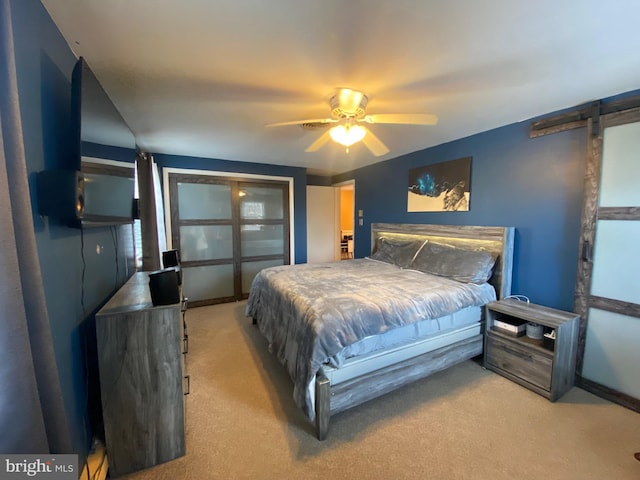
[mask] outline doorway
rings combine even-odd
[[[354,223],[355,199],[355,180],[350,180],[339,184],[319,186],[307,185],[307,263],[317,263],[338,261],[354,257],[355,234]]]
[[[335,185],[336,203],[336,231],[340,233],[336,240],[340,253],[340,260],[354,259],[355,231],[355,180],[350,180]]]

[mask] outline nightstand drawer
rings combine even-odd
[[[496,367],[538,387],[548,391],[552,390],[551,389],[552,366],[553,362],[552,357],[527,346],[518,343],[503,339],[488,333],[487,337],[485,357],[487,363]]]

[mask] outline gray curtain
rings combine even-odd
[[[34,230],[21,123],[15,63],[10,0],[0,0],[0,70],[0,316],[2,328],[0,338],[0,453],[73,453],[53,347],[52,336],[46,305]]]
[[[160,248],[158,240],[158,222],[156,204],[156,195],[154,186],[153,165],[153,160],[151,154],[144,152],[138,152],[136,157],[138,181],[139,201],[139,213],[141,226],[143,263],[142,271],[153,271],[161,269],[160,254]]]

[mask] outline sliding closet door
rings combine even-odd
[[[253,279],[258,272],[264,268],[281,265],[288,263],[289,255],[289,248],[288,185],[281,184],[253,183],[242,182],[237,185],[240,204],[239,212],[240,250],[240,257],[241,295],[243,299],[247,297]]]
[[[638,410],[640,406],[640,377],[638,373],[640,358],[640,282],[638,273],[640,269],[640,203],[640,112],[603,116],[600,135],[593,137],[591,154],[596,163],[594,190],[587,193],[593,201],[593,222],[586,224],[587,237],[583,235],[582,276],[578,283],[583,282],[584,295],[576,299],[583,310],[582,314],[586,319],[583,335],[581,381],[582,385],[613,400]]]
[[[246,297],[253,278],[258,271],[265,267],[289,263],[289,217],[288,184],[281,182],[253,182],[210,176],[179,174],[169,174],[169,186],[173,248],[179,249],[182,263],[183,293],[189,300],[189,304],[194,306],[233,301]]]
[[[234,190],[232,182],[211,177],[170,175],[170,186],[173,246],[179,250],[183,267],[183,293],[193,305],[235,300],[234,275],[234,226],[232,197]]]

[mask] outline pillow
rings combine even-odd
[[[443,244],[428,242],[416,255],[409,268],[436,275],[447,277],[460,282],[480,284],[487,282],[491,276],[495,260],[491,254],[481,251],[467,250]]]
[[[421,240],[400,240],[382,236],[377,239],[375,252],[370,257],[370,258],[388,263],[394,264],[402,268],[407,268],[411,263],[416,253],[426,242]]]

